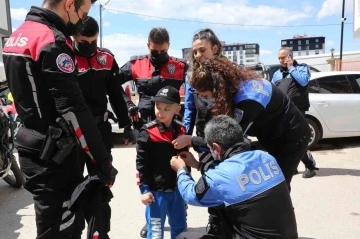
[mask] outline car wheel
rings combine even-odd
[[[316,122],[309,118],[307,118],[307,121],[309,125],[311,131],[311,135],[308,147],[311,149],[312,147],[316,145],[320,138],[320,132],[319,127]]]

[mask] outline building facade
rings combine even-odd
[[[239,65],[251,65],[258,64],[260,61],[260,56],[259,51],[260,47],[259,44],[255,43],[239,43],[227,44],[224,42],[220,42],[222,43],[223,55],[233,62]],[[191,49],[192,48],[182,48],[183,58],[187,60],[190,59]]]
[[[281,47],[288,47],[293,50],[294,56],[294,57],[299,56],[313,55],[324,54],[325,52],[325,37],[320,36],[318,37],[308,37],[307,35],[299,36],[301,35],[297,35],[293,37],[294,38],[281,40]]]

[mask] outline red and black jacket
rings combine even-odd
[[[82,147],[92,159],[101,162],[109,162],[111,156],[106,150],[101,139],[101,135],[97,129],[95,122],[82,94],[77,77],[78,71],[70,37],[65,34],[65,25],[63,20],[56,14],[48,9],[32,7],[26,18],[25,22],[12,34],[7,42],[3,51],[3,56],[6,74],[11,92],[13,96],[18,114],[25,127],[46,135],[49,126],[55,124],[56,118],[63,116],[72,127]]]
[[[155,119],[154,112],[154,104],[150,101],[151,97],[155,96],[158,91],[164,87],[169,85],[179,90],[181,86],[185,81],[186,74],[188,67],[187,63],[180,59],[174,57],[170,57],[168,62],[160,66],[154,65],[151,61],[149,55],[145,55],[141,56],[135,56],[131,57],[130,61],[120,68],[120,74],[124,83],[131,80],[135,81],[139,95],[139,111],[143,118],[150,116]],[[128,102],[129,107],[131,103]]]
[[[171,128],[166,128],[162,123],[157,120],[154,120],[143,127],[140,131],[137,142],[137,147],[136,168],[138,172],[138,184],[142,194],[152,191],[165,191],[170,192],[175,190],[177,182],[177,176],[175,171],[171,168],[170,163],[171,158],[182,151],[189,150],[185,148],[177,151],[173,146],[172,141],[179,136],[186,134],[186,130],[182,123],[176,120],[173,121]]]
[[[79,73],[78,76],[80,87],[86,102],[90,108],[94,116],[103,116],[107,110],[108,96],[112,108],[119,122],[119,127],[122,128],[131,124],[128,114],[127,106],[124,99],[123,94],[120,94],[123,90],[119,73],[119,68],[113,54],[108,49],[98,48],[96,53],[90,57],[85,57],[75,49],[76,59],[78,63],[78,69]]]

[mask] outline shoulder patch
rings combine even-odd
[[[195,188],[195,192],[198,200],[201,201],[204,196],[210,187],[206,181],[205,177],[203,174],[197,183],[196,182]]]
[[[97,59],[97,60],[100,65],[105,66],[107,62],[107,58],[106,55],[98,54]]]
[[[60,53],[56,60],[56,64],[60,70],[66,73],[70,73],[74,72],[75,68],[75,66],[74,62],[71,57],[68,54],[64,53]]]
[[[146,58],[148,56],[146,55],[137,55],[139,56],[134,56],[130,57],[130,61],[133,61]]]
[[[144,125],[143,127],[146,129],[154,126],[158,124],[157,123],[154,119],[154,121],[152,121]]]

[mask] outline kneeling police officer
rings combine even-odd
[[[217,212],[222,221],[222,226],[225,234],[222,238],[236,238],[257,239],[261,238],[282,239],[298,238],[296,221],[293,207],[288,188],[283,174],[274,157],[267,153],[259,150],[251,151],[250,144],[244,143],[242,127],[233,119],[224,115],[220,115],[211,120],[205,127],[205,139],[215,160],[211,166],[196,184],[187,170],[186,165],[196,168],[200,165],[189,152],[182,152],[179,157],[173,157],[171,161],[172,168],[177,171],[179,191],[186,203],[196,206],[211,207],[219,207]],[[177,238],[221,238],[208,235],[184,232]]]

